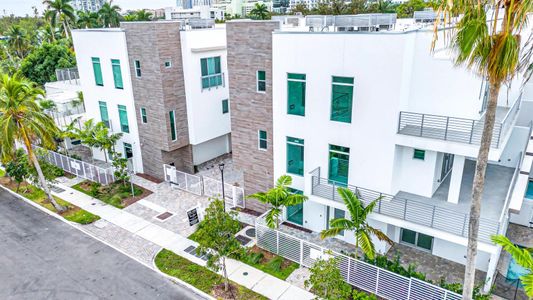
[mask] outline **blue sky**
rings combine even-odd
[[[8,14],[7,15],[12,13],[19,16],[23,16],[27,14],[32,15],[32,6],[36,6],[41,13],[44,9],[44,6],[42,4],[42,0],[0,0],[0,15]],[[118,5],[124,10],[132,9],[151,8],[161,8],[171,6],[176,6],[176,0],[114,0],[113,3]]]

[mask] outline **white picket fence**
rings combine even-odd
[[[218,180],[208,177],[195,175],[177,170],[175,167],[165,164],[164,167],[165,181],[175,186],[180,189],[197,195],[211,197],[215,197],[222,198],[222,182]],[[224,193],[226,205],[233,208],[237,207],[244,208],[245,206],[245,196],[243,188],[226,183],[224,183]]]

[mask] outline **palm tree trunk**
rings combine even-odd
[[[482,195],[484,187],[485,178],[489,152],[492,140],[492,135],[495,123],[495,118],[498,96],[502,82],[491,82],[489,88],[489,99],[485,117],[481,143],[478,154],[474,178],[473,182],[472,199],[470,210],[469,228],[469,232],[467,250],[467,259],[465,269],[465,273],[462,299],[471,300],[475,283],[475,267],[477,251],[477,246],[479,231],[479,223]]]

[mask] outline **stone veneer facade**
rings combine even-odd
[[[272,97],[272,32],[280,27],[280,23],[276,21],[261,21],[240,20],[226,22],[228,68],[229,82],[233,159],[236,168],[243,171],[245,194],[250,194],[261,191],[265,191],[273,187],[274,180],[273,175],[273,153],[272,136],[273,132]],[[257,82],[256,73],[259,69],[266,71],[266,92],[257,92]],[[258,145],[258,130],[263,130],[267,132],[267,150],[259,150]],[[247,208],[262,212],[266,210],[267,206],[254,200],[248,200],[246,204]]]
[[[190,173],[194,172],[192,153],[192,147],[189,143],[187,113],[185,89],[180,38],[179,22],[173,21],[159,21],[157,22],[127,22],[121,23],[121,27],[125,32],[136,112],[143,162],[144,173],[160,179],[164,178],[163,165],[173,163],[177,169]],[[175,141],[171,141],[169,112],[175,110],[177,137]],[[139,60],[141,68],[141,77],[136,76],[134,60]],[[140,111],[141,107],[146,108],[147,123],[142,123]],[[164,67],[167,61],[171,61],[171,68]]]

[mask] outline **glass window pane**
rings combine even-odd
[[[229,100],[226,99],[222,100],[222,113],[224,114],[229,112],[229,106],[228,101]]]
[[[170,127],[171,135],[171,139],[172,141],[176,140],[177,136],[175,121],[175,113],[174,111],[170,111],[169,114]]]
[[[141,115],[142,123],[147,123],[147,117],[146,110],[145,108],[141,108]]]
[[[298,145],[290,143],[287,143],[287,173],[298,175],[303,175],[304,165],[304,148],[302,145]]]
[[[125,143],[123,144],[124,148],[124,154],[125,158],[132,158],[133,156],[133,154],[132,145],[128,143]]]
[[[221,64],[220,57],[218,56],[216,57],[214,57],[214,73],[216,74],[220,74],[221,72]]]
[[[288,79],[293,79],[304,80],[306,79],[306,75],[304,74],[298,74],[292,73],[288,73]]]
[[[351,122],[352,111],[353,91],[353,86],[344,85],[340,85],[332,84],[331,115],[331,120],[349,123]]]
[[[258,80],[266,80],[266,72],[264,71],[257,71],[257,74]]]
[[[304,82],[292,81],[288,81],[288,114],[305,116],[305,97],[306,83]]]
[[[94,76],[95,76],[95,81],[96,85],[101,86],[103,86],[103,81],[101,69],[100,60],[101,59],[93,57],[92,60]]]
[[[333,76],[333,82],[336,83],[340,83],[353,84],[354,82],[354,78],[352,77],[343,77]]]
[[[303,225],[303,204],[298,204],[296,205],[287,207],[287,220],[298,225]]]
[[[340,146],[330,145],[329,160],[329,167],[328,180],[338,185],[347,185],[348,181],[349,167],[349,148]]]
[[[113,76],[114,80],[115,88],[122,89],[123,87],[122,75],[121,74],[120,61],[115,59],[113,59],[112,61],[111,59],[112,65]]]
[[[129,127],[127,113],[126,107],[122,105],[118,105],[119,114],[119,118],[122,132],[129,133]]]
[[[267,149],[267,141],[263,139],[262,138],[259,142],[259,148],[262,149]]]
[[[202,76],[207,76],[208,74],[207,64],[207,60],[206,58],[202,58],[201,61],[201,70]]]
[[[415,245],[416,239],[416,233],[417,232],[406,229],[402,229],[401,232],[401,241],[407,243],[414,245]]]
[[[108,128],[110,127],[109,120],[108,112],[106,103],[102,101],[99,101],[99,105],[101,120]]]
[[[429,250],[433,249],[432,248],[433,237],[420,233],[418,233],[418,235],[417,246],[424,249]]]
[[[424,160],[425,158],[425,150],[415,149],[414,150],[413,158],[416,159]]]
[[[334,215],[333,219],[341,218],[345,218],[345,211],[340,209],[335,208],[334,211]],[[340,232],[339,235],[344,236],[344,230]]]
[[[266,82],[264,81],[258,81],[258,91],[264,92],[265,90],[266,92]]]
[[[267,134],[266,131],[261,130],[259,131],[260,139],[265,139],[267,138]]]

